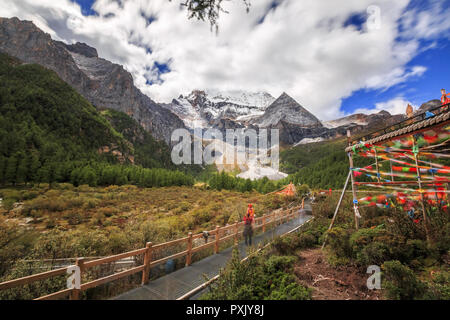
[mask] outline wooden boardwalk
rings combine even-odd
[[[231,257],[232,252],[232,248],[227,248],[219,253],[215,254],[196,262],[189,266],[185,267],[152,281],[147,284],[122,294],[114,298],[118,300],[175,300],[201,285],[206,281],[205,276],[209,279],[214,277],[219,274],[220,269],[224,267]],[[253,237],[253,246],[263,243],[269,242],[274,238],[292,231],[311,219],[311,205],[306,203],[304,212],[296,218],[286,223],[280,225],[271,230],[265,232]],[[247,254],[246,246],[242,240],[238,245],[241,258],[244,258]],[[200,295],[198,294],[192,298],[194,299]]]

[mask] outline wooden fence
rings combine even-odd
[[[149,283],[150,268],[164,263],[169,260],[182,257],[186,257],[186,267],[192,263],[192,254],[207,248],[214,247],[214,253],[218,253],[220,243],[229,240],[234,240],[234,244],[238,242],[240,236],[243,232],[243,221],[222,227],[218,226],[213,230],[207,232],[207,234],[212,235],[214,239],[209,242],[208,238],[204,238],[204,233],[199,233],[194,235],[190,232],[186,237],[159,244],[154,245],[150,242],[143,248],[115,255],[89,261],[84,258],[77,258],[75,264],[80,270],[80,279],[88,269],[104,264],[114,262],[123,259],[143,255],[143,264],[136,267],[81,284],[79,288],[70,288],[66,289],[40,297],[34,300],[51,300],[70,297],[68,298],[72,300],[78,300],[81,292],[137,273],[142,272],[142,276],[141,285]],[[253,229],[256,230],[261,228],[263,233],[268,228],[273,228],[278,225],[291,220],[300,214],[298,209],[302,206],[298,206],[285,210],[279,210],[275,211],[270,214],[255,218]],[[73,266],[68,266],[0,283],[0,290],[3,290],[25,285],[38,281],[44,280],[52,277],[67,274],[67,270]],[[171,255],[155,260],[152,259],[152,253],[156,250],[184,244],[186,249]],[[206,240],[204,244],[194,246],[194,241],[202,238]]]

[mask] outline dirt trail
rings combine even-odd
[[[320,249],[310,249],[301,251],[298,256],[302,257],[295,267],[295,273],[302,284],[314,289],[313,296],[313,300],[382,300],[382,295],[380,290],[369,290],[366,285],[367,278],[371,275],[363,273],[355,267],[340,267],[334,268],[328,264],[325,257]]]

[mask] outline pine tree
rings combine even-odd
[[[5,182],[5,170],[7,165],[7,161],[6,157],[2,156],[0,156],[0,185],[3,185]]]
[[[23,154],[24,153],[19,153],[18,156],[18,162],[16,174],[16,183],[22,184],[20,183],[25,183],[27,178],[27,164],[26,159]]]
[[[12,183],[14,186],[16,182],[16,175],[17,171],[18,161],[17,157],[14,155],[7,160],[7,166],[5,172],[5,178],[6,182]]]

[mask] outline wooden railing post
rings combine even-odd
[[[146,245],[146,250],[144,256],[144,269],[142,275],[142,280],[141,284],[143,285],[148,284],[149,280],[150,267],[152,254],[152,242],[147,242]]]
[[[265,222],[266,222],[265,218],[265,214],[263,214],[262,219],[262,232],[264,233],[266,229],[266,227]]]
[[[80,298],[80,289],[75,288],[71,291],[69,299],[72,300],[79,300]],[[80,271],[80,281],[82,281],[83,268],[84,260],[86,259],[82,258],[77,258],[76,261],[75,265],[79,267]]]
[[[191,264],[192,256],[192,232],[190,232],[188,233],[187,248],[186,265],[187,266],[189,266]]]
[[[235,234],[234,241],[236,245],[238,242],[238,230],[239,230],[238,226],[239,222],[236,222],[235,225]]]
[[[220,232],[220,228],[217,224],[215,231],[215,246],[214,250],[215,254],[219,253],[219,246]]]

